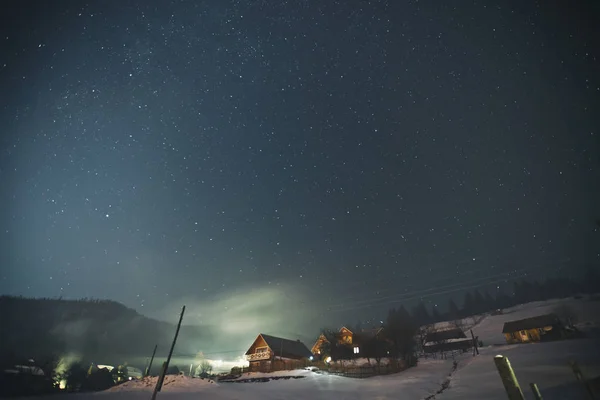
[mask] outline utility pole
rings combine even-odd
[[[180,329],[186,306],[184,305],[181,312],[178,324],[176,330],[174,338],[166,361],[164,362],[162,371],[160,375],[152,395],[152,400],[156,399],[157,392],[161,390],[162,386],[169,364],[171,358],[173,353],[176,342]]]
[[[153,359],[154,359],[157,348],[157,344],[156,344],[153,351],[152,356],[148,365],[145,371],[144,376],[149,376],[151,368],[153,363]]]

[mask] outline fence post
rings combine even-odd
[[[503,384],[508,396],[508,400],[525,400],[524,396],[513,370],[508,359],[502,355],[498,355],[494,357],[494,362],[498,371]]]
[[[542,397],[538,387],[536,383],[530,383],[530,386],[532,391],[534,395],[535,400],[542,400]]]
[[[472,329],[470,329],[470,331],[473,343],[473,356],[477,355],[475,354],[479,355],[479,352],[477,338],[475,337]]]

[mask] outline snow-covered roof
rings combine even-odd
[[[553,326],[561,323],[559,319],[555,314],[545,314],[519,320],[505,322],[503,328],[502,333],[509,333],[516,332],[521,330],[525,330],[538,328],[542,328],[548,326]]]
[[[261,333],[260,335],[265,341],[269,347],[274,353],[277,356],[294,359],[305,358],[309,358],[313,355],[308,348],[299,340],[291,340]]]

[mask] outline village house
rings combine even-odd
[[[345,346],[352,349],[353,354],[358,355],[360,352],[361,347],[366,341],[377,337],[382,333],[383,329],[382,327],[367,329],[362,329],[360,332],[356,333],[344,326],[335,334],[335,337],[338,345]],[[321,359],[324,351],[325,344],[331,344],[325,333],[321,333],[311,350],[313,355],[318,359]]]
[[[468,338],[462,330],[458,328],[449,329],[441,330],[430,332],[426,335],[423,350],[426,353],[432,353],[452,351],[465,351],[473,347],[473,340]]]
[[[568,333],[558,317],[554,314],[546,314],[533,317],[507,322],[504,324],[502,332],[508,344],[534,342],[564,339]]]
[[[249,362],[250,371],[256,371],[267,372],[279,370],[298,368],[304,366],[308,360],[312,360],[312,354],[306,346],[299,340],[292,340],[264,334],[259,334],[245,354],[246,358]]]

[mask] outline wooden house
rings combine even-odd
[[[326,337],[322,332],[311,349],[311,353],[315,356],[320,356],[322,352],[323,347],[327,344],[329,343],[329,341]]]
[[[312,354],[308,348],[299,340],[292,340],[264,334],[260,333],[256,338],[246,353],[246,358],[249,362],[251,371],[261,371],[266,372],[279,369],[285,369],[286,366],[296,366],[297,362],[304,361],[312,359]]]
[[[554,314],[546,314],[524,319],[506,322],[503,327],[502,331],[508,344],[518,343],[537,342],[542,341],[562,339],[566,337],[567,331],[558,317]]]
[[[369,329],[364,329],[357,333],[353,332],[347,327],[343,326],[335,335],[336,344],[350,348],[354,354],[359,354],[361,345],[362,345],[369,340],[379,336],[384,329],[381,327]],[[322,355],[325,344],[331,344],[329,340],[323,332],[316,341],[311,350],[313,355],[318,358]]]

